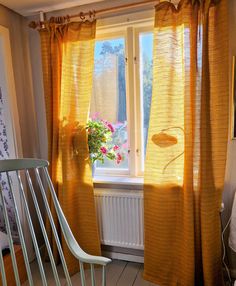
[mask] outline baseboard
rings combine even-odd
[[[104,256],[109,258],[114,259],[122,260],[131,262],[144,263],[144,258],[140,256],[131,255],[122,253],[112,252],[107,251],[103,251],[102,254]]]
[[[109,258],[133,262],[142,263],[144,262],[144,254],[143,250],[132,249],[119,247],[110,246],[106,245],[102,245],[102,251],[103,255]]]

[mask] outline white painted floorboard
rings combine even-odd
[[[113,260],[107,267],[107,286],[158,286],[154,284],[143,280],[142,276],[143,268],[143,264],[118,260]],[[39,270],[36,262],[32,262],[31,266],[34,282],[34,286],[41,286],[42,284],[40,278]],[[50,286],[57,286],[54,281],[52,271],[49,263],[44,263],[44,266],[48,284]],[[95,268],[96,282],[96,286],[101,286],[102,275],[101,274],[101,268]],[[66,281],[64,277],[63,271],[61,266],[58,267],[58,272],[62,286],[66,285]],[[77,286],[81,286],[80,277],[79,273],[72,277],[72,284]],[[89,269],[85,271],[86,277],[86,285],[89,286],[91,285],[90,271]],[[23,286],[28,286],[27,281]]]

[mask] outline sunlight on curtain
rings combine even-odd
[[[145,258],[144,276],[147,280],[162,286],[181,286],[192,285],[219,286],[223,285],[223,278],[221,264],[220,224],[219,215],[224,180],[228,133],[228,42],[227,1],[222,1],[214,6],[213,0],[194,1],[182,0],[177,9],[169,2],[160,3],[156,8],[154,39],[154,59],[153,90],[144,182]],[[170,141],[160,144],[160,139]]]
[[[159,184],[171,182],[182,185],[183,179],[183,170],[184,158],[183,156],[176,160],[164,171],[166,164],[184,150],[184,135],[182,131],[176,127],[184,127],[184,83],[185,71],[183,67],[182,55],[184,43],[184,39],[183,35],[187,32],[185,25],[179,25],[175,27],[174,35],[170,34],[171,28],[169,27],[165,27],[157,32],[157,27],[154,31],[154,56],[153,60],[155,64],[153,74],[153,83],[152,106],[155,106],[155,114],[151,113],[151,119],[149,125],[149,142],[154,140],[153,136],[158,135],[163,129],[170,128],[167,133],[178,138],[178,144],[176,144],[171,148],[161,148],[156,145],[148,150],[146,157],[146,167],[151,158],[157,160],[157,164],[150,166],[153,170],[145,173],[145,184]],[[157,43],[161,39],[165,44],[165,49],[169,51],[169,53],[163,51],[163,46]],[[173,45],[172,36],[175,36],[176,45]],[[160,98],[159,94],[164,95]],[[173,59],[175,59],[174,66],[173,63]]]
[[[96,69],[94,73],[93,93],[91,102],[90,113],[92,116],[97,113],[100,116],[110,122],[115,123],[117,122],[119,101],[118,86],[118,59],[117,55],[111,54],[104,56],[104,59],[99,61],[96,65]]]
[[[88,117],[90,100],[92,92],[92,81],[94,65],[94,43],[96,26],[96,22],[91,22],[87,21],[82,23],[78,22],[71,23],[64,25],[58,25],[52,24],[48,27],[40,31],[41,39],[44,80],[45,96],[47,115],[49,146],[49,158],[51,165],[51,172],[54,185],[57,186],[57,193],[60,203],[74,235],[83,249],[91,254],[100,255],[100,245],[95,210],[93,191],[93,186],[87,142],[87,135],[85,127]],[[78,262],[73,258],[63,240],[63,248],[70,273],[74,273],[78,271]],[[52,243],[54,251],[54,255],[57,256],[55,241],[52,238]],[[52,232],[48,226],[48,228],[49,234]]]

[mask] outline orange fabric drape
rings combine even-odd
[[[154,38],[154,73],[153,90],[148,143],[146,159],[144,187],[145,247],[145,255],[144,278],[161,286],[219,286],[223,285],[223,279],[221,263],[220,218],[220,211],[224,181],[228,133],[228,108],[229,90],[228,67],[228,40],[227,1],[193,0],[181,0],[177,8],[169,2],[162,2],[156,8]],[[170,138],[177,138],[167,143],[160,142]]]
[[[92,176],[89,161],[89,153],[87,143],[87,136],[85,127],[89,111],[89,107],[92,90],[92,84],[94,57],[94,43],[96,26],[96,22],[92,22],[86,21],[66,24],[64,25],[48,24],[45,29],[40,30],[45,96],[47,118],[48,138],[49,158],[52,178],[61,205],[72,231],[82,248],[89,253],[96,255],[100,255],[100,244],[95,211]],[[78,264],[71,254],[62,237],[62,243],[69,270],[71,274],[78,271]],[[58,257],[57,249],[50,227],[47,226],[55,257]],[[52,207],[53,216],[56,217],[54,208]]]

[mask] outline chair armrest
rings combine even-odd
[[[64,227],[64,234],[66,242],[73,255],[79,260],[82,262],[92,264],[96,264],[104,266],[111,262],[111,259],[100,256],[97,256],[91,255],[82,250],[82,249],[77,242],[72,233],[70,229],[65,229]]]
[[[84,251],[82,249],[79,245],[72,232],[70,228],[57,198],[53,189],[51,189],[51,192],[55,207],[58,217],[61,228],[64,235],[65,240],[70,250],[75,257],[82,262],[86,263],[102,265],[102,266],[106,266],[107,264],[111,262],[111,259],[99,256],[95,256],[88,254]],[[50,181],[51,185],[52,187],[52,183]]]
[[[82,262],[91,264],[95,264],[105,266],[112,261],[111,260],[111,259],[104,257],[100,256],[96,256],[88,254],[87,253],[83,251],[81,253],[81,249],[80,247],[76,249],[76,246],[74,246],[72,252],[74,256]]]

